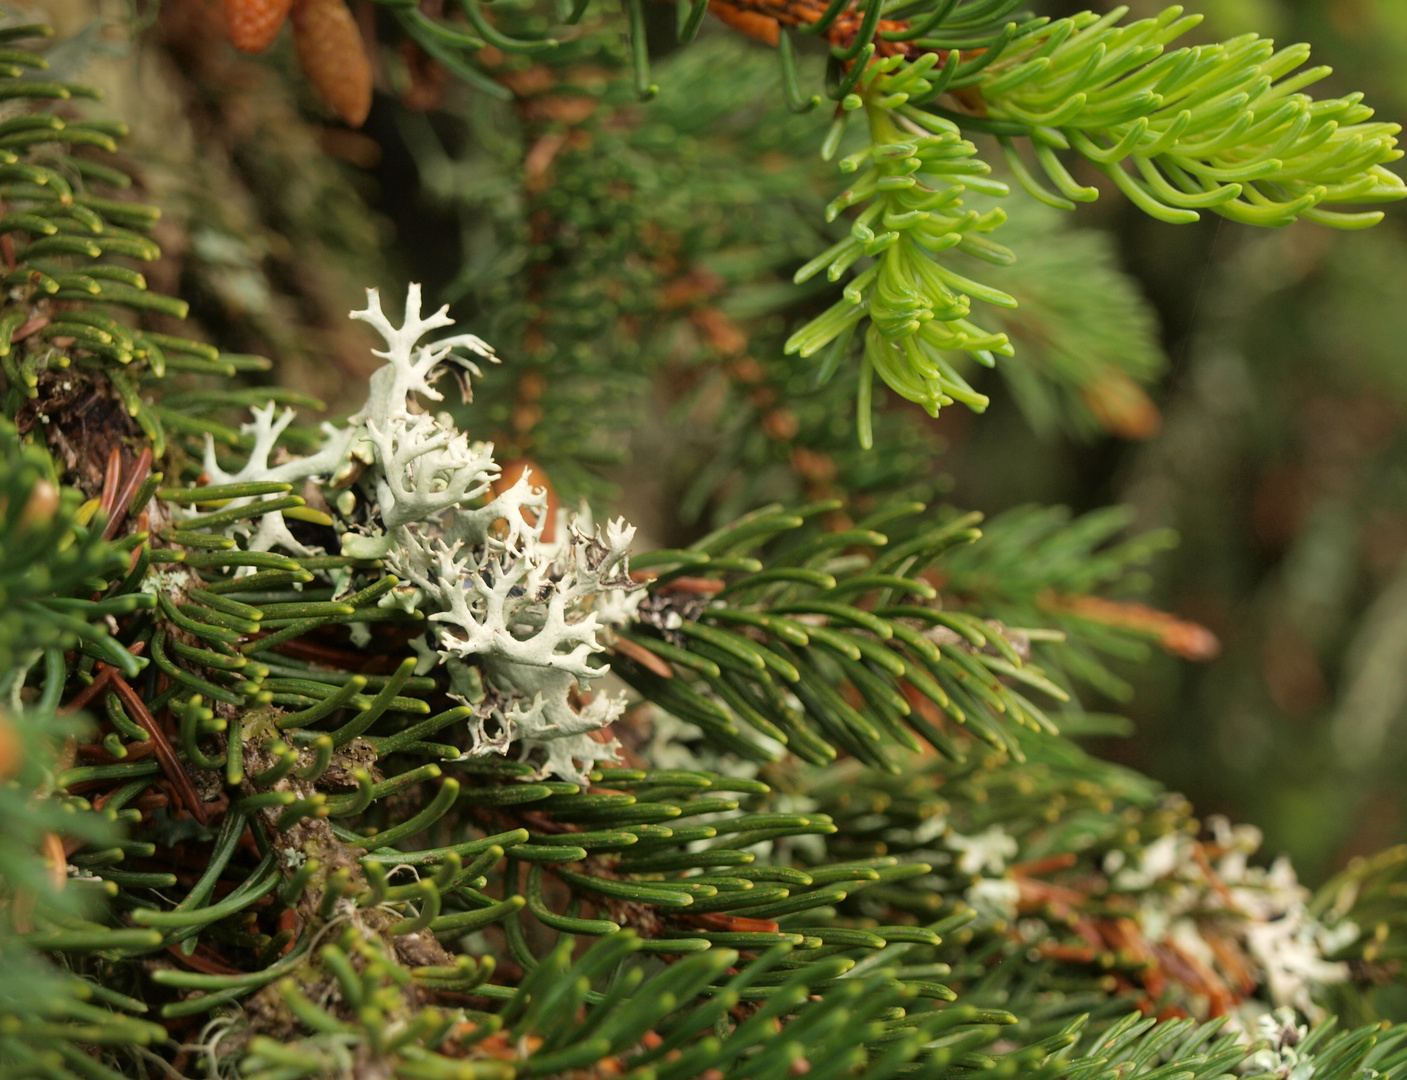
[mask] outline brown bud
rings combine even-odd
[[[768,412],[762,417],[761,426],[769,438],[778,441],[787,441],[795,437],[799,429],[799,422],[794,413],[787,409],[779,407]]]
[[[1157,433],[1161,425],[1161,416],[1157,407],[1140,385],[1118,368],[1107,368],[1089,384],[1080,389],[1081,396],[1099,424],[1112,434],[1125,439],[1140,440],[1149,439]]]
[[[40,478],[34,485],[21,514],[19,524],[21,528],[29,528],[39,524],[47,524],[52,520],[59,505],[58,491],[46,480]]]
[[[796,447],[791,451],[790,462],[792,469],[805,480],[818,483],[825,483],[834,479],[838,470],[835,461],[827,454],[802,447]]]
[[[350,127],[360,127],[369,113],[372,97],[372,69],[357,25],[343,0],[298,0],[291,9],[297,55],[304,74],[320,98]]]
[[[726,356],[740,355],[746,349],[748,342],[747,336],[735,322],[721,311],[715,308],[703,307],[693,310],[692,319],[709,343],[719,352]]]
[[[7,780],[15,776],[18,772],[23,760],[23,749],[19,734],[13,721],[7,713],[0,712],[0,781]]]

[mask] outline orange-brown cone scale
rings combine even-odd
[[[343,0],[296,0],[292,9],[292,19],[297,56],[305,76],[320,98],[350,127],[360,127],[369,113],[372,97],[372,68],[356,23]]]
[[[223,0],[223,9],[228,36],[235,48],[245,52],[254,53],[262,51],[272,44],[288,17],[293,0]]]

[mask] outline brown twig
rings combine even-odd
[[[627,639],[617,638],[611,643],[610,650],[635,662],[661,678],[673,679],[673,670],[668,664],[652,652]]]
[[[229,964],[215,954],[205,944],[197,945],[195,952],[188,956],[182,953],[180,944],[169,946],[166,951],[187,967],[200,973],[216,975],[241,975],[246,973],[240,969]]]
[[[273,651],[288,656],[347,670],[358,671],[369,671],[373,669],[368,656],[333,647],[320,645],[295,639],[274,647]],[[255,639],[266,635],[253,635]]]
[[[150,473],[152,461],[152,452],[150,447],[144,447],[132,472],[118,494],[110,516],[104,528],[103,538],[107,540],[112,539],[125,518],[137,491]]]
[[[98,672],[91,683],[79,692],[59,710],[60,714],[66,714],[78,711],[87,705],[93,698],[106,689],[115,669],[104,665],[100,665]]]
[[[204,805],[166,735],[147,708],[141,697],[122,676],[114,671],[110,677],[113,688],[131,713],[133,719],[147,731],[155,744],[155,753],[165,773],[182,801],[200,824],[208,824],[209,818]]]
[[[86,706],[93,698],[107,687],[115,669],[105,663],[99,663],[92,683],[79,692],[59,710],[59,714],[69,714]],[[145,642],[137,642],[128,648],[129,653],[135,657],[141,655],[145,647]]]
[[[678,592],[711,596],[722,592],[727,585],[725,581],[716,578],[680,577],[659,587],[657,593],[664,594]]]
[[[47,316],[37,316],[22,324],[11,336],[11,342],[15,343],[30,336],[46,327],[50,321]]]
[[[110,754],[102,744],[84,744],[77,747],[78,756],[85,761],[103,764],[111,764],[120,760],[127,761],[139,760],[151,755],[154,751],[154,744],[149,740],[145,742],[136,742],[128,745],[128,752],[124,758],[119,759]]]
[[[708,929],[727,932],[748,932],[777,933],[781,927],[777,922],[720,913],[708,913],[697,915],[680,915],[681,920]]]
[[[111,521],[118,496],[122,477],[121,452],[119,447],[114,446],[111,450],[107,461],[103,485],[101,490],[99,511],[103,514],[105,521]]]

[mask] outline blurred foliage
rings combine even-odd
[[[1037,497],[1091,507],[1116,499],[1133,503],[1141,525],[1174,527],[1183,542],[1156,570],[1158,603],[1213,628],[1225,646],[1221,660],[1194,668],[1164,660],[1133,676],[1139,737],[1100,748],[1182,790],[1201,808],[1263,825],[1269,850],[1289,852],[1306,878],[1320,879],[1345,860],[1406,837],[1400,749],[1407,712],[1407,329],[1402,304],[1407,231],[1392,217],[1373,233],[1338,237],[1300,226],[1269,233],[1206,224],[1178,229],[1153,224],[1122,206],[1082,213],[1116,234],[1124,260],[1158,311],[1173,368],[1162,396],[1164,430],[1146,445],[1109,444],[1092,449],[1038,440],[995,405],[980,425],[955,417],[945,431],[955,448],[946,460],[963,503],[991,509]],[[1325,93],[1360,85],[1378,100],[1382,120],[1407,117],[1402,58],[1407,48],[1407,8],[1391,0],[1222,0],[1204,4],[1207,40],[1256,29],[1285,42],[1313,40],[1316,56],[1337,68]]]

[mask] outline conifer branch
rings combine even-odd
[[[1253,868],[1256,833],[1218,821],[1201,840],[1187,804],[1128,771],[1090,759],[1067,737],[1119,726],[1079,705],[1079,683],[1118,692],[1098,653],[1131,655],[1149,640],[1188,654],[1210,647],[1194,628],[1127,600],[1164,533],[1111,545],[1127,517],[1024,510],[991,522],[892,498],[843,523],[840,498],[745,513],[682,549],[630,554],[632,530],[563,513],[527,473],[506,484],[493,449],[446,413],[429,413],[447,365],[493,354],[474,334],[424,341],[451,320],[424,312],[414,287],[398,325],[374,295],[360,317],[386,338],[365,408],[315,431],[292,423],[309,398],[231,385],[239,371],[264,365],[151,329],[150,312],[180,313],[122,262],[155,254],[133,223],[152,212],[87,196],[85,182],[120,178],[72,151],[38,164],[24,138],[4,150],[13,275],[1,314],[9,423],[0,426],[0,959],[0,1056],[15,1075],[142,1077],[202,1059],[213,1076],[604,1077],[652,1080],[884,1077],[1062,1080],[1269,1075],[1335,1080],[1407,1077],[1407,1028],[1312,1019],[1398,958],[1403,852],[1355,864],[1312,899],[1286,867]],[[1006,24],[1007,0],[975,0],[912,13],[906,29],[866,12],[827,8],[847,55],[911,39],[878,64],[834,73],[872,125],[860,194],[877,268],[856,303],[882,351],[941,322],[973,349],[981,339],[956,310],[983,287],[930,268],[941,245],[1000,256],[984,235],[998,220],[955,204],[984,174],[954,122],[909,104],[921,83],[1020,90],[1000,57],[1089,30]],[[1251,1002],[1277,1009],[1251,1030],[1143,1014]],[[105,148],[112,132],[40,109],[21,115],[51,142]],[[933,364],[936,375],[880,370],[930,406],[971,390]],[[943,222],[907,182],[917,174],[947,176]],[[591,694],[607,655],[641,701]],[[537,48],[471,5],[502,48]],[[62,99],[73,87],[25,82],[26,96]],[[218,381],[173,391],[175,371]]]
[[[1322,209],[1319,204],[1390,202],[1407,196],[1407,188],[1385,165],[1398,158],[1395,124],[1367,123],[1372,114],[1358,96],[1317,103],[1298,91],[1329,73],[1322,67],[1291,76],[1308,58],[1307,47],[1281,50],[1253,36],[1220,46],[1163,51],[1198,21],[1175,6],[1157,18],[1119,26],[1124,11],[1007,26],[982,44],[981,58],[949,71],[933,50],[908,63],[900,54],[858,64],[833,94],[842,102],[823,156],[829,157],[850,113],[864,110],[871,145],[839,163],[843,172],[865,171],[827,209],[828,221],[854,206],[869,204],[852,221],[849,235],[796,272],[800,283],[824,270],[832,282],[854,272],[841,301],[792,335],[785,349],[806,358],[829,346],[838,360],[864,328],[857,424],[861,446],[871,444],[870,387],[876,375],[898,394],[933,413],[956,400],[982,412],[988,399],[972,389],[948,357],[961,351],[987,367],[1013,352],[1010,339],[967,320],[974,299],[998,307],[1016,306],[1012,295],[945,267],[940,253],[955,248],[999,266],[1011,263],[1017,255],[987,237],[1006,217],[999,209],[982,214],[962,210],[964,192],[1005,194],[962,130],[998,135],[1014,176],[1040,201],[1071,209],[1099,193],[1074,181],[1054,151],[1073,148],[1100,167],[1137,206],[1167,222],[1195,222],[1202,207],[1247,224],[1282,226],[1302,216],[1322,224],[1361,229],[1381,220],[1381,210],[1349,214]],[[1038,160],[1060,194],[1053,194],[1036,181],[1009,139],[1032,138]],[[961,47],[939,27],[921,44]]]

